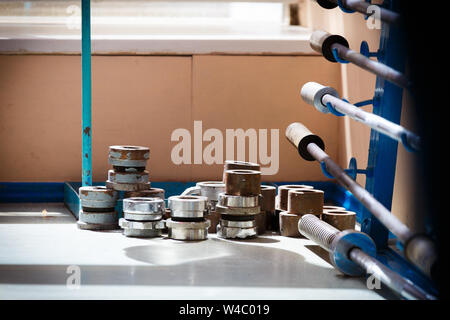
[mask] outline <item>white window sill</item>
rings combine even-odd
[[[213,28],[198,27],[192,26],[166,29],[160,27],[156,28],[140,30],[139,32],[123,32],[112,35],[105,33],[101,34],[95,33],[92,37],[92,54],[156,55],[224,54],[278,55],[315,55],[316,53],[310,48],[309,41],[311,30],[303,27],[295,26],[276,27],[272,26],[256,27],[257,26],[238,28],[217,26]],[[22,31],[14,33],[9,30],[3,29],[0,33],[0,54],[81,54],[81,39],[79,30],[70,34],[60,34],[46,30],[38,34],[27,34]]]

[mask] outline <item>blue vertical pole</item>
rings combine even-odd
[[[366,189],[381,203],[389,210],[391,210],[395,176],[397,156],[398,142],[371,129],[368,168],[373,170],[371,175],[366,178]],[[395,123],[400,123],[402,105],[403,89],[377,76],[376,95],[380,103],[374,104],[373,113],[382,116],[382,117]],[[384,53],[382,58],[379,61],[401,72],[405,70],[405,61],[404,57],[400,31],[397,26],[387,24],[383,23],[383,29],[380,41],[380,50]],[[385,249],[388,245],[389,230],[376,219],[368,210],[364,208],[361,226],[361,231],[370,235],[376,244],[378,249]],[[394,9],[392,4],[389,9]]]
[[[91,84],[91,45],[90,4],[90,0],[82,0],[82,186],[88,186],[92,185],[92,150],[91,141],[92,137],[91,114],[91,93],[92,89]]]

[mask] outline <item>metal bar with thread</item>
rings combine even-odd
[[[364,270],[367,274],[371,275],[406,299],[411,300],[436,300],[434,296],[429,294],[413,283],[408,279],[389,269],[376,259],[365,252],[354,243],[355,247],[349,246],[348,257],[346,257],[355,263]],[[314,215],[309,214],[303,216],[300,220],[298,226],[300,233],[320,246],[329,252],[333,253],[333,244],[336,238],[344,233],[318,218]]]

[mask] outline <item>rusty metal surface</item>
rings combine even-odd
[[[313,189],[313,187],[308,185],[284,185],[278,187],[278,194],[276,198],[276,209],[283,211],[287,211],[288,198],[288,194],[289,190],[298,189]]]
[[[274,211],[275,209],[276,188],[276,187],[264,185],[261,185],[261,210],[264,211]]]
[[[136,146],[125,145],[123,146],[109,146],[109,157],[113,159],[122,160],[142,160],[146,161],[149,159],[150,151],[148,147]]]
[[[226,170],[224,173],[225,177],[224,180],[226,187],[226,194],[230,195],[243,196],[259,195],[261,192],[261,172],[253,170],[244,170],[241,169],[237,170]]]
[[[283,236],[290,237],[299,238],[302,236],[301,235],[298,229],[298,223],[302,216],[300,215],[291,214],[285,211],[283,211],[279,213],[279,218],[280,234]]]
[[[334,227],[339,230],[342,231],[350,229],[354,230],[356,225],[356,213],[351,211],[333,210],[325,210],[322,214],[322,220],[326,222]]]
[[[134,183],[139,184],[148,183],[149,181],[149,175],[148,171],[145,170],[141,172],[117,172],[114,170],[108,170],[108,180],[115,183]]]
[[[255,219],[257,230],[258,235],[264,234],[266,232],[267,228],[266,223],[267,223],[266,212],[262,212],[259,214],[255,215]]]
[[[107,180],[105,184],[107,188],[110,188],[119,191],[136,191],[149,190],[151,187],[150,182],[144,183],[118,183]]]
[[[104,186],[87,186],[79,188],[79,194],[80,198],[81,206],[85,208],[114,208],[116,204],[118,197],[118,192],[114,190],[105,188]]]
[[[165,198],[165,190],[160,188],[151,188],[147,190],[135,191],[124,192],[124,198],[141,197],[156,197],[160,198],[164,200]]]
[[[308,214],[321,215],[323,211],[324,197],[324,192],[320,190],[311,189],[297,190],[289,190],[288,195],[288,212],[292,214],[302,214],[300,215]]]
[[[221,214],[232,215],[240,216],[255,215],[260,214],[261,210],[259,206],[253,207],[240,207],[242,208],[234,207],[229,207],[223,206],[218,204],[216,207],[217,212]]]
[[[260,165],[256,163],[242,161],[230,160],[226,160],[224,164],[224,175],[223,180],[225,180],[225,171],[230,170],[235,170],[239,169],[250,170],[260,171]]]
[[[210,211],[210,213],[207,217],[208,220],[210,220],[211,224],[209,228],[208,229],[208,233],[216,233],[216,230],[217,226],[219,223],[221,215],[217,211],[213,210],[215,211]]]

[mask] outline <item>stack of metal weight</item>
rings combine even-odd
[[[125,236],[132,237],[156,237],[161,236],[161,232],[165,227],[164,221],[162,219],[165,212],[165,206],[164,199],[157,197],[133,197],[124,199],[123,200],[123,206],[124,218],[119,219],[119,224],[122,229]]]
[[[113,169],[108,171],[108,179],[106,183],[107,188],[113,189],[117,191],[138,191],[150,189],[149,174],[145,169],[147,161],[149,158],[149,148],[138,146],[109,146],[109,162],[113,167]]]
[[[295,184],[291,185],[283,185],[278,187],[278,193],[276,197],[275,204],[275,216],[273,228],[275,230],[280,233],[280,223],[279,225],[280,217],[280,213],[283,212],[287,212],[288,210],[288,193],[290,190],[307,189],[315,189],[311,186],[307,185],[298,185]]]
[[[166,225],[168,229],[168,234],[169,238],[177,240],[192,240],[190,241],[206,240],[208,235],[208,229],[210,226],[210,221],[204,218],[208,215],[209,209],[208,198],[203,196],[185,195],[181,195],[179,196],[173,196],[168,198],[168,206],[170,210],[171,219],[166,220]]]
[[[79,229],[88,230],[112,230],[118,228],[118,214],[115,210],[116,203],[118,198],[118,192],[103,186],[86,186],[79,188],[79,192],[81,205],[81,210],[79,213],[79,218],[77,225]]]
[[[216,209],[221,215],[220,223],[217,227],[217,236],[228,239],[243,239],[257,236],[257,228],[255,216],[261,213],[260,201],[261,171],[251,170],[236,169],[234,170],[225,170],[224,175],[225,189],[225,193],[220,194],[218,203]]]
[[[324,192],[320,190],[310,189],[312,188],[294,189],[291,188],[288,192],[288,198],[287,211],[282,211],[279,215],[280,233],[282,236],[295,237],[301,237],[298,227],[298,223],[302,216],[309,214],[316,215],[319,219],[321,216],[323,211],[324,201]]]
[[[250,162],[241,161],[233,160],[226,160],[224,166],[223,180],[225,180],[225,172],[228,170],[235,170],[239,169],[260,171],[260,165],[256,163]],[[262,234],[266,232],[267,226],[266,220],[267,216],[266,212],[263,207],[265,202],[261,199],[260,204],[261,202],[261,213],[255,215],[255,219],[257,228],[257,234]],[[264,196],[263,192],[261,187],[261,195]]]
[[[188,188],[180,195],[184,196],[191,195],[203,196],[208,198],[208,204],[210,209],[207,217],[210,222],[210,226],[207,233],[216,233],[216,228],[220,218],[220,214],[216,210],[216,206],[218,202],[219,198],[219,194],[225,192],[225,184],[221,181],[204,181],[202,182],[197,182],[196,186]]]

